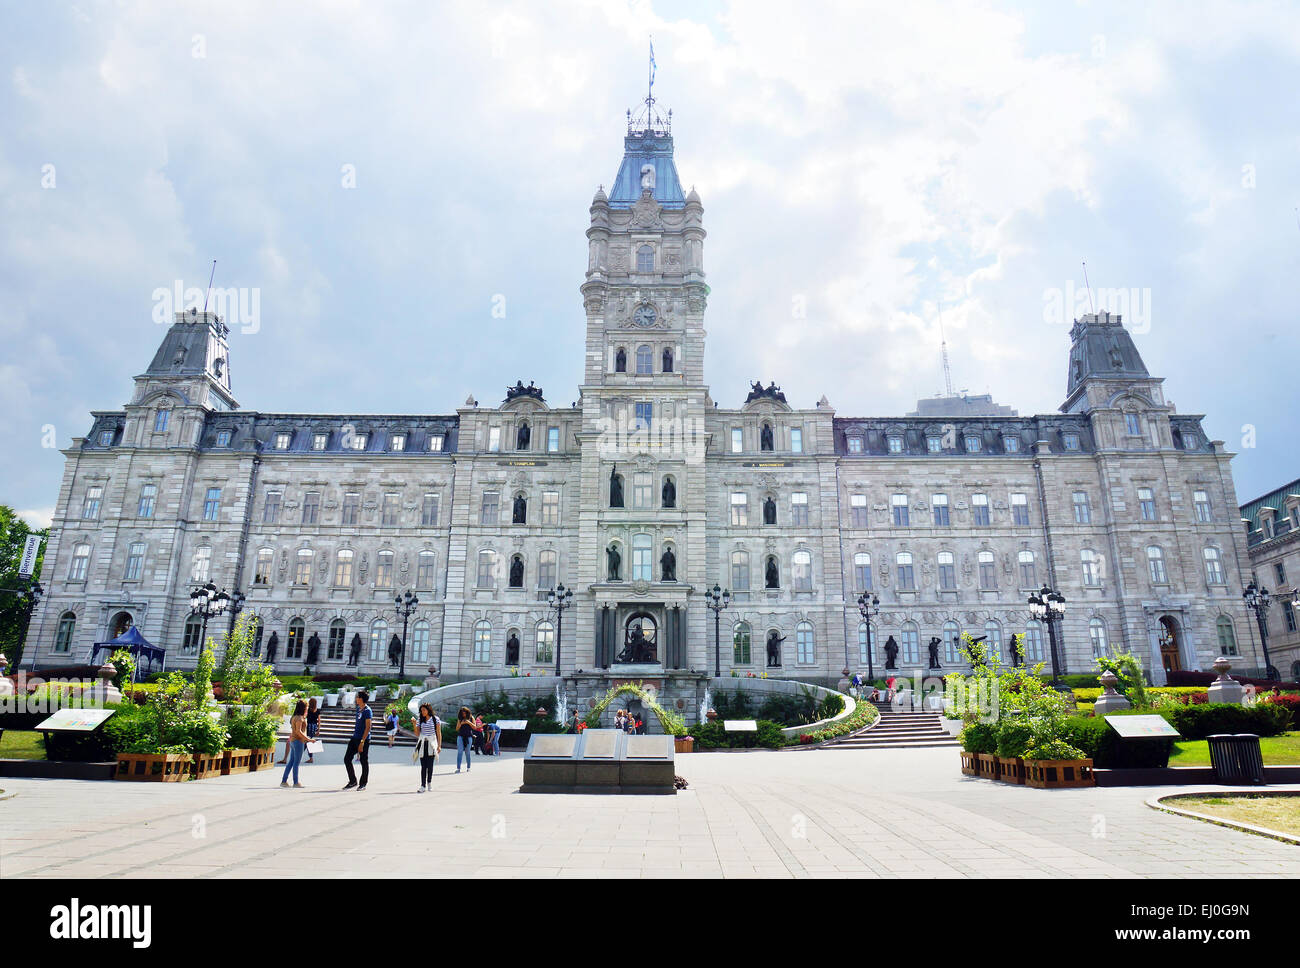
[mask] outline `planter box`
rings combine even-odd
[[[222,775],[222,770],[224,758],[224,752],[219,752],[215,754],[201,754],[193,755],[191,761],[191,775],[194,780],[203,779]]]
[[[989,754],[976,754],[978,773],[981,777],[994,780],[998,779],[999,771],[998,759],[995,755]]]
[[[970,776],[978,776],[979,772],[977,758],[978,754],[962,751],[961,754],[961,770],[962,774]]]
[[[155,782],[181,782],[190,778],[191,755],[187,754],[142,754],[118,753],[115,779],[124,780]]]
[[[943,718],[942,723],[943,727],[948,734],[954,737],[959,736],[965,725],[964,721],[959,719],[953,719]]]
[[[1080,760],[1024,760],[1025,772],[1025,784],[1030,787],[1043,789],[1073,787],[1094,787],[1093,762],[1090,758]]]
[[[998,779],[1004,782],[1023,785],[1026,781],[1026,773],[1023,760],[1018,757],[997,757],[999,768]]]
[[[276,747],[272,746],[264,749],[257,749],[251,750],[249,765],[250,772],[259,770],[270,769],[274,764],[274,758]]]
[[[338,706],[339,702],[339,695],[336,693],[329,693],[324,696],[325,705],[326,705],[332,708]]]
[[[693,752],[693,747],[694,741],[693,737],[675,737],[674,741],[676,753],[689,753]]]
[[[252,751],[248,749],[223,750],[221,775],[231,775],[244,774],[250,772]]]

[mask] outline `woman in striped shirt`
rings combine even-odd
[[[425,793],[430,789],[434,765],[441,748],[440,722],[434,713],[430,704],[424,703],[419,706],[419,717],[416,725],[416,752],[421,770],[421,783],[416,793]]]

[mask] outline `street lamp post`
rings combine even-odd
[[[563,582],[547,593],[547,604],[556,614],[555,674],[558,678],[561,674],[562,615],[564,610],[572,606],[573,591],[565,587]]]
[[[866,627],[868,668],[868,683],[874,683],[873,647],[872,638],[872,620],[880,614],[880,604],[878,596],[872,594],[869,599],[867,593],[863,592],[856,600]]]
[[[1265,673],[1267,677],[1275,681],[1279,678],[1277,671],[1272,665],[1268,647],[1267,618],[1267,612],[1272,602],[1272,598],[1267,588],[1259,584],[1253,577],[1243,593],[1245,603],[1255,614],[1260,635],[1265,664]]]
[[[402,618],[403,626],[399,656],[399,679],[405,679],[405,657],[407,634],[409,618],[419,605],[419,598],[409,589],[404,595],[395,597],[395,613]]]
[[[1053,676],[1052,681],[1053,686],[1059,687],[1058,643],[1056,629],[1056,623],[1064,617],[1066,599],[1057,592],[1045,584],[1040,591],[1030,596],[1028,600],[1029,611],[1031,618],[1045,622],[1048,629]]]
[[[190,593],[191,613],[202,619],[202,636],[198,651],[201,653],[207,642],[207,627],[210,618],[224,613],[231,606],[232,598],[224,589],[218,590],[214,583],[210,581],[194,588]]]
[[[720,664],[720,612],[729,606],[731,595],[729,590],[724,590],[715,584],[713,588],[705,591],[705,605],[714,612],[715,618],[715,677],[721,677]]]

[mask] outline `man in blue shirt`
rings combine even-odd
[[[346,750],[344,763],[349,779],[343,790],[357,788],[359,792],[365,790],[367,784],[369,767],[368,760],[368,739],[374,714],[368,705],[368,694],[362,690],[356,697],[356,717],[353,733]],[[353,757],[359,755],[361,767],[361,774],[359,786],[353,767]]]

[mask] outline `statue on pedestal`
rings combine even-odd
[[[929,669],[937,669],[941,668],[938,654],[941,643],[941,639],[937,637],[932,637],[929,641],[928,645],[929,659]]]
[[[886,641],[884,648],[886,656],[886,663],[885,668],[889,670],[896,670],[896,660],[899,649],[898,645],[893,636],[891,634]]]
[[[611,544],[607,549],[607,567],[608,575],[607,580],[611,582],[616,582],[621,581],[620,571],[621,569],[621,555],[616,544]]]
[[[786,640],[786,636],[780,636],[777,630],[773,629],[769,631],[766,644],[767,664],[769,668],[779,667],[781,664],[781,644]]]
[[[661,580],[667,582],[672,581],[676,581],[676,563],[675,556],[671,548],[665,548],[661,560]]]
[[[358,666],[360,660],[362,649],[362,641],[359,633],[355,633],[352,641],[350,645],[349,654],[346,665],[350,666]]]

